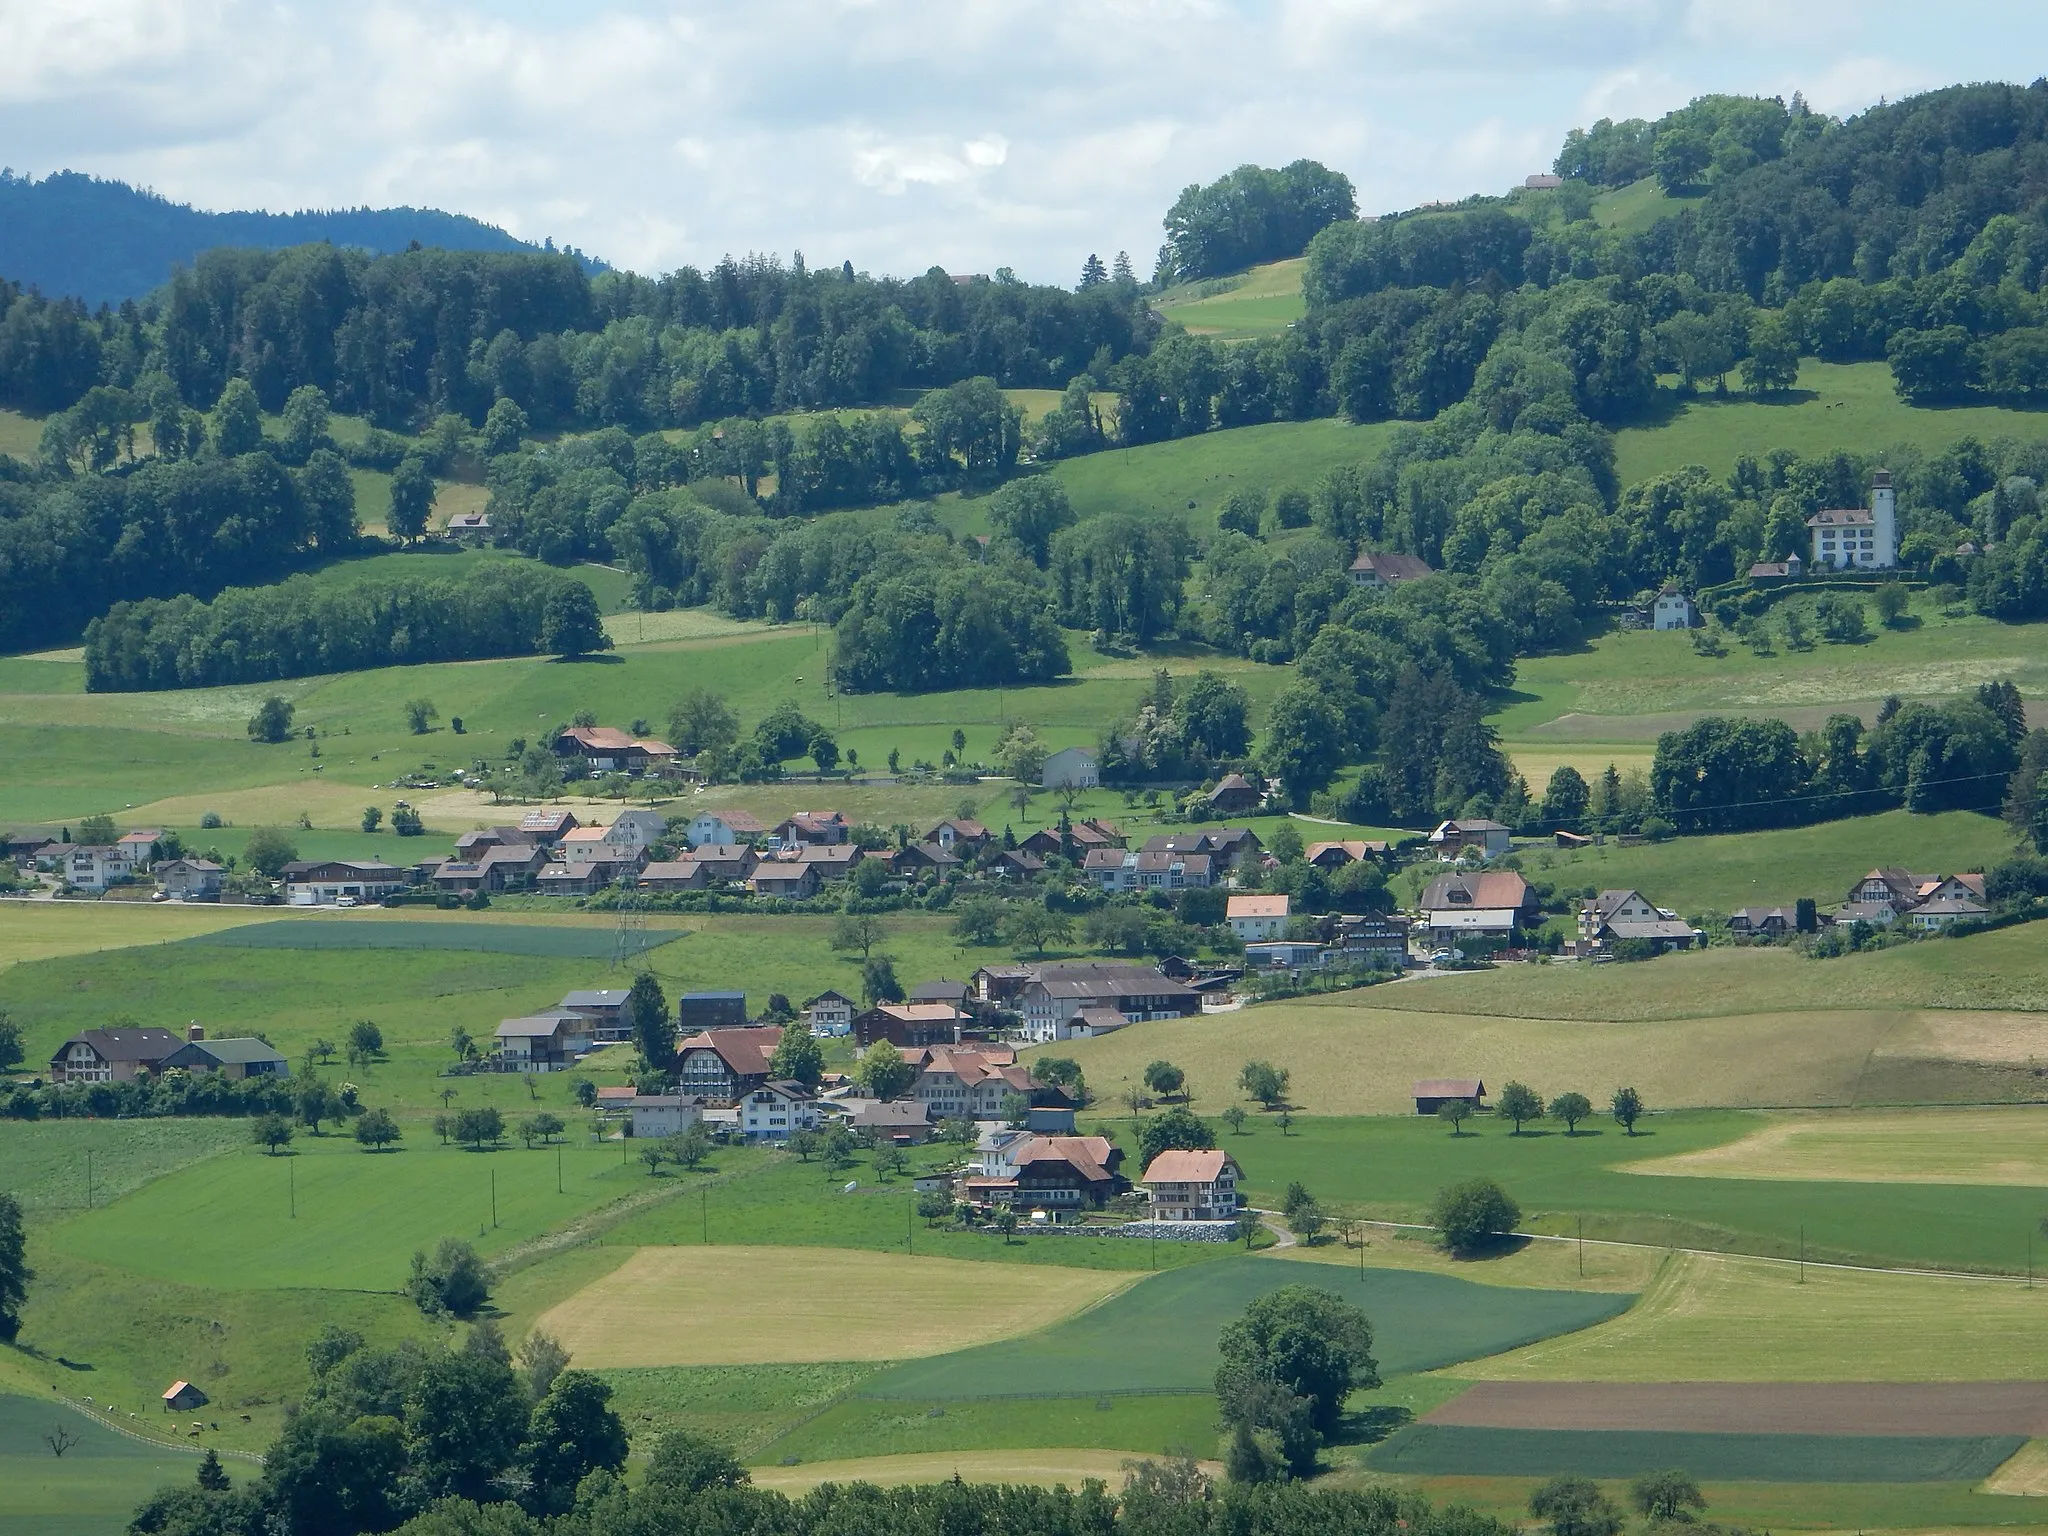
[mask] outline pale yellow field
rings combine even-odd
[[[1516,769],[1531,787],[1532,793],[1539,794],[1557,768],[1571,765],[1591,784],[1612,763],[1623,775],[1637,769],[1647,774],[1654,757],[1654,751],[1645,745],[1578,744],[1545,741],[1538,743],[1507,741],[1502,744]]]
[[[1092,1091],[1112,1101],[1155,1059],[1166,1058],[1185,1070],[1196,1093],[1220,1108],[1247,1058],[1256,1055],[1292,1072],[1290,1094],[1299,1109],[1322,1114],[1411,1113],[1411,1083],[1422,1078],[1474,1075],[1491,1084],[1517,1077],[1547,1094],[1571,1087],[1630,1082],[1659,1108],[1848,1103],[1864,1066],[1907,1016],[1881,1011],[1766,1013],[1666,1021],[1592,1022],[1405,1011],[1394,1000],[1428,996],[1459,984],[1458,980],[1405,982],[1322,1002],[1275,1003],[1224,1015],[1144,1023],[1099,1039],[1062,1042],[1058,1053],[1080,1060]]]
[[[1609,1323],[1456,1368],[1461,1378],[1599,1381],[1951,1381],[2036,1379],[2048,1373],[2048,1287],[2032,1289],[2016,1282],[1943,1279],[1807,1267],[1803,1286],[1794,1266],[1721,1256],[1672,1255],[1634,1309]]]
[[[749,1469],[754,1485],[797,1496],[822,1484],[860,1481],[887,1486],[945,1482],[957,1475],[965,1481],[1049,1486],[1060,1484],[1076,1489],[1084,1479],[1097,1478],[1115,1489],[1121,1487],[1126,1463],[1143,1458],[1143,1453],[1085,1449],[1042,1449],[1034,1450],[921,1453]],[[1221,1463],[1206,1462],[1199,1464],[1212,1479],[1222,1479]]]
[[[1137,1274],[1037,1266],[1010,1266],[824,1248],[641,1248],[625,1264],[543,1315],[537,1326],[559,1338],[581,1367],[611,1367],[905,1359],[943,1353],[1035,1330],[1100,1300],[1141,1277]]]
[[[277,917],[282,909],[259,907],[135,903],[0,900],[0,970],[17,963],[145,944],[169,942]]]
[[[2048,1107],[2020,1106],[2009,1108],[1841,1112],[1784,1118],[1729,1144],[1626,1166],[1625,1171],[1638,1174],[1771,1180],[1836,1180],[1899,1183],[2048,1186]]]
[[[1489,1285],[1543,1289],[1571,1289],[1615,1293],[1639,1293],[1652,1281],[1665,1257],[1661,1250],[1623,1245],[1587,1244],[1582,1254],[1573,1242],[1537,1240],[1511,1253],[1485,1260],[1482,1280]],[[1396,1235],[1390,1227],[1360,1224],[1365,1241],[1363,1260],[1367,1267],[1418,1270],[1466,1279],[1474,1278],[1474,1264],[1446,1255],[1431,1238],[1421,1234]],[[1357,1269],[1361,1259],[1360,1250],[1332,1239],[1313,1249],[1298,1246],[1266,1255],[1273,1262],[1295,1262]]]
[[[1981,1485],[1981,1491],[1992,1494],[2035,1497],[2048,1496],[2048,1441],[2034,1440],[2026,1443]]]
[[[730,619],[708,608],[693,608],[654,612],[635,611],[604,616],[603,623],[606,633],[617,646],[737,635],[764,636],[773,632],[772,627],[762,623]]]

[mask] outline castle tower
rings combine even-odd
[[[1896,566],[1898,547],[1895,502],[1895,496],[1888,471],[1880,469],[1874,473],[1871,497],[1873,564],[1881,569]]]

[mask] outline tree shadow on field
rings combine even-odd
[[[625,658],[614,652],[590,653],[573,656],[558,656],[549,658],[549,664],[566,665],[592,664],[610,666],[625,665]]]
[[[1329,1442],[1332,1446],[1370,1446],[1380,1443],[1415,1421],[1416,1415],[1409,1406],[1396,1404],[1379,1404],[1344,1414]]]
[[[1454,1263],[1480,1263],[1503,1259],[1519,1254],[1531,1246],[1534,1238],[1518,1234],[1495,1238],[1461,1251],[1449,1251],[1448,1256]]]

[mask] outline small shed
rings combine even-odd
[[[1412,1086],[1416,1114],[1424,1116],[1434,1116],[1445,1103],[1455,1100],[1464,1101],[1475,1111],[1484,1108],[1483,1102],[1486,1092],[1483,1082],[1477,1079],[1438,1079],[1415,1081]]]
[[[167,1412],[179,1412],[193,1410],[206,1404],[209,1400],[203,1391],[187,1381],[180,1380],[173,1383],[161,1396]]]

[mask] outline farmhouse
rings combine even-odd
[[[1290,899],[1286,894],[1238,894],[1228,897],[1226,915],[1229,927],[1239,939],[1247,942],[1274,939],[1284,934],[1289,919]]]
[[[1327,872],[1333,872],[1352,863],[1363,862],[1370,858],[1384,858],[1389,850],[1389,845],[1383,841],[1345,840],[1344,841],[1310,843],[1303,853],[1306,862]]]
[[[207,1041],[202,1026],[194,1024],[187,1029],[187,1042],[162,1060],[160,1070],[180,1069],[193,1074],[218,1075],[232,1082],[255,1077],[289,1077],[289,1065],[286,1056],[261,1039],[238,1038]]]
[[[158,889],[171,898],[185,900],[218,898],[223,888],[226,870],[220,865],[207,860],[186,858],[159,862],[152,870]]]
[[[1333,960],[1352,964],[1378,964],[1397,970],[1404,968],[1409,953],[1410,921],[1401,916],[1367,915],[1342,917],[1338,921],[1330,944]]]
[[[184,1044],[176,1034],[160,1028],[113,1028],[86,1030],[67,1039],[50,1058],[50,1076],[53,1084],[121,1082],[159,1070],[165,1059]]]
[[[1348,575],[1355,586],[1370,590],[1384,590],[1408,581],[1419,580],[1434,574],[1433,568],[1417,556],[1386,552],[1363,552],[1352,562]]]
[[[1646,942],[1658,953],[1671,949],[1689,949],[1699,936],[1691,926],[1655,905],[1635,890],[1614,889],[1602,891],[1592,900],[1583,904],[1577,916],[1581,945],[1597,949],[1614,942]]]
[[[718,1028],[680,1040],[677,1049],[677,1074],[682,1091],[710,1102],[730,1104],[768,1081],[768,1065],[782,1037],[782,1029],[774,1027]]]
[[[1482,1080],[1476,1079],[1421,1079],[1411,1084],[1416,1115],[1426,1116],[1435,1115],[1447,1102],[1464,1102],[1475,1111],[1482,1109],[1486,1090]]]
[[[997,1132],[991,1150],[983,1152],[981,1172],[961,1180],[964,1197],[980,1206],[1009,1206],[1044,1213],[1055,1221],[1085,1209],[1100,1209],[1127,1184],[1116,1171],[1122,1157],[1121,1149],[1100,1136],[1042,1136],[1024,1132]]]
[[[1510,829],[1497,822],[1485,819],[1448,820],[1439,825],[1428,837],[1429,844],[1436,849],[1439,859],[1446,862],[1456,861],[1469,851],[1486,860],[1508,852],[1511,847]]]
[[[935,1046],[921,1051],[905,1051],[905,1059],[918,1071],[907,1096],[925,1105],[933,1119],[993,1119],[1001,1114],[1005,1101],[1012,1093],[1031,1097],[1046,1092],[1015,1059],[1015,1051],[1005,1046],[976,1046],[958,1047]]]
[[[851,1029],[856,1042],[862,1049],[883,1039],[900,1048],[958,1044],[974,1019],[952,1003],[944,1002],[883,1003],[854,1017]]]
[[[1219,815],[1235,815],[1255,813],[1264,801],[1264,793],[1243,775],[1234,773],[1225,776],[1207,796],[1207,804],[1210,811]]]
[[[1131,1021],[1183,1017],[1200,1012],[1200,993],[1185,983],[1168,977],[1156,968],[1114,963],[1078,962],[1037,966],[1020,996],[1024,1038],[1033,1043],[1051,1042],[1067,1036],[1066,1024],[1087,1008],[1110,1008]]]
[[[1149,1195],[1151,1215],[1156,1220],[1174,1221],[1234,1219],[1239,1203],[1237,1188],[1240,1170],[1228,1153],[1218,1150],[1196,1151],[1170,1150],[1159,1153],[1145,1170],[1142,1179]]]
[[[1448,940],[1469,934],[1505,938],[1537,912],[1537,902],[1526,880],[1514,870],[1445,874],[1431,881],[1422,894],[1420,905],[1422,920],[1432,940]]]
[[[503,1070],[525,1072],[559,1071],[573,1065],[578,1056],[589,1051],[594,1043],[593,1024],[586,1015],[565,1009],[554,1009],[532,1016],[502,1020],[495,1032],[499,1062]]]
[[[452,514],[446,525],[446,536],[462,542],[484,543],[488,541],[492,531],[492,520],[486,511],[469,511]]]
[[[1896,566],[1898,550],[1895,497],[1888,472],[1881,470],[1874,473],[1869,508],[1822,510],[1805,519],[1811,538],[1810,566],[1814,569],[1887,569]]]
[[[1100,785],[1099,761],[1093,749],[1081,747],[1069,747],[1049,754],[1041,767],[1040,780],[1041,787],[1049,790],[1094,788]]]
[[[677,750],[665,742],[649,739],[641,740],[615,728],[573,726],[564,730],[554,741],[554,751],[558,756],[580,758],[587,771],[594,774],[620,772],[636,775],[668,768],[678,760]]]

